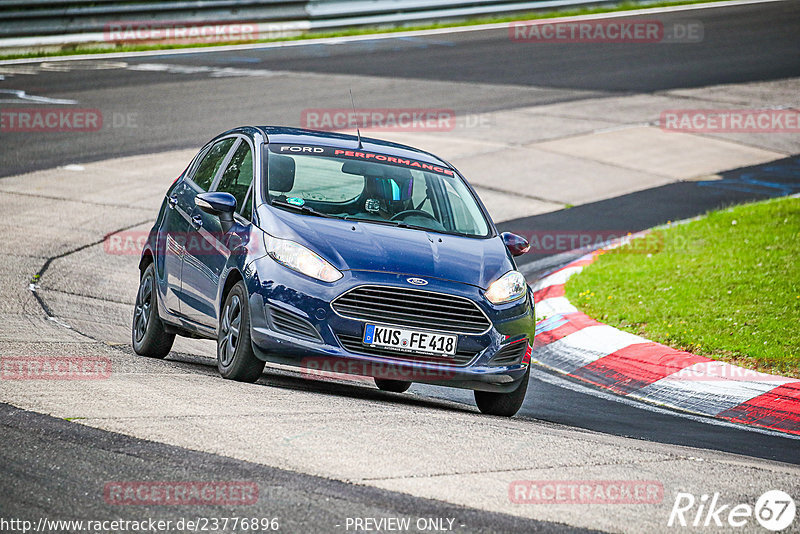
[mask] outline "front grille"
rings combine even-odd
[[[319,333],[309,322],[302,318],[274,306],[268,306],[267,310],[270,321],[271,328],[276,331],[287,335],[301,337],[321,341]]]
[[[519,341],[501,347],[491,360],[490,365],[493,366],[498,366],[511,365],[516,363],[520,360],[527,350],[527,342],[523,341]]]
[[[420,328],[450,333],[471,334],[482,334],[492,325],[485,315],[472,300],[461,297],[421,290],[381,286],[361,286],[338,297],[332,304],[333,309],[341,316],[358,320],[415,328]]]
[[[403,360],[444,364],[462,366],[468,364],[476,355],[478,351],[458,350],[454,356],[449,358],[433,355],[395,350],[389,348],[364,345],[361,337],[339,334],[337,336],[343,347],[350,352],[372,356],[384,357]]]

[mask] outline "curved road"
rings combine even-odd
[[[299,124],[301,110],[310,107],[349,107],[350,87],[360,108],[382,107],[445,108],[462,115],[529,106],[712,85],[783,79],[800,75],[800,43],[797,38],[800,21],[800,4],[783,1],[681,11],[657,16],[666,25],[700,23],[703,29],[702,42],[673,44],[556,44],[511,42],[507,28],[425,36],[345,41],[333,46],[311,44],[238,51],[207,51],[120,59],[131,67],[98,69],[95,64],[66,66],[51,60],[42,68],[39,61],[0,66],[0,89],[25,90],[28,94],[79,100],[81,106],[102,109],[107,127],[100,132],[80,135],[49,133],[31,144],[29,134],[4,133],[0,159],[0,177],[81,161],[88,161],[188,147],[198,147],[220,131],[243,124]],[[297,78],[280,75],[287,72],[327,74],[327,76]],[[0,94],[0,105],[26,105],[14,98]],[[136,115],[135,127],[128,127],[123,116]],[[250,75],[235,75],[241,69]]]
[[[19,93],[76,101],[79,107],[101,109],[106,122],[102,131],[78,135],[67,133],[2,133],[0,177],[57,166],[197,146],[221,130],[243,123],[299,124],[301,111],[309,106],[346,107],[348,88],[352,87],[359,107],[417,107],[454,109],[459,114],[480,113],[721,84],[766,81],[800,76],[800,3],[774,2],[658,15],[664,22],[699,21],[705,30],[703,43],[623,46],[570,44],[526,45],[509,42],[507,30],[486,30],[423,36],[359,40],[332,46],[309,45],[233,51],[211,51],[78,62],[35,62],[0,65],[0,106],[32,107]],[[526,402],[517,419],[524,422],[550,423],[665,444],[693,447],[800,465],[798,440],[628,403],[536,368]],[[614,213],[620,226],[634,230],[693,215],[730,203],[771,196],[768,192],[703,189],[687,182],[650,189],[501,224],[505,228],[593,228],[599,214]],[[0,415],[8,464],[25,462],[25,456],[12,451],[44,446],[39,436],[58,431],[61,441],[86,454],[92,440],[54,422],[5,407]],[[437,407],[455,412],[473,411],[471,393],[414,385],[409,400],[376,393],[374,389],[345,385],[337,394],[367,401],[375,399]],[[335,488],[303,493],[314,480],[304,480],[286,490],[285,510],[321,494],[352,491],[353,514],[388,513],[379,507],[396,497]],[[468,517],[473,530],[548,530],[547,523],[516,523],[512,517],[477,515]],[[336,394],[337,389],[324,382],[309,382],[293,372],[273,371],[269,378],[276,387]],[[201,375],[213,373],[208,360],[180,353],[176,358],[184,370]],[[423,501],[397,504],[392,513],[427,513]],[[246,469],[240,465],[228,466],[226,458],[204,458],[217,469]],[[143,222],[132,215],[120,219],[119,227]],[[165,474],[191,468],[177,464],[163,467]],[[81,280],[65,283],[79,293]],[[3,503],[13,504],[13,495],[3,492]],[[124,294],[109,300],[126,302]],[[25,424],[39,432],[21,431]],[[46,278],[49,259],[40,273]],[[154,447],[129,443],[126,447]],[[789,178],[793,188],[800,178]],[[85,332],[104,341],[95,331]]]

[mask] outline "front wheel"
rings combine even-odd
[[[135,303],[134,314],[132,325],[132,345],[135,352],[140,355],[155,358],[163,359],[170,351],[174,341],[175,335],[166,333],[162,322],[158,314],[157,291],[154,266],[152,262],[143,272],[140,280],[140,284]]]
[[[476,403],[480,411],[485,414],[499,416],[510,417],[516,414],[522,406],[527,390],[530,373],[530,366],[517,389],[508,393],[503,393],[479,391],[474,391],[474,395]]]
[[[246,287],[243,282],[239,281],[232,287],[225,300],[220,317],[217,348],[218,369],[223,378],[244,382],[253,383],[260,377],[265,366],[265,362],[257,358],[254,353],[251,344],[249,310]]]

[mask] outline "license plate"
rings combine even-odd
[[[457,342],[457,335],[439,334],[379,325],[367,324],[364,331],[363,344],[396,349],[403,351],[452,356],[456,354]]]

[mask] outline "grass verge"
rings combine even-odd
[[[656,231],[646,239],[647,244],[605,253],[593,264],[571,278],[566,287],[566,297],[586,314],[605,323],[675,348],[765,372],[800,378],[800,198],[784,198],[740,206],[710,213],[700,220]]]
[[[51,51],[0,55],[0,60],[53,57],[86,54],[94,54],[194,48],[208,48],[229,45],[266,43],[364,35],[426,30],[519,21],[597,14],[642,9],[719,2],[727,0],[676,0],[641,3],[626,1],[615,5],[587,8],[522,13],[504,17],[490,17],[470,19],[456,22],[394,27],[370,27],[354,28],[332,32],[311,32],[293,36],[271,39],[206,43],[172,44],[152,44],[142,45],[122,44],[115,46],[100,46],[89,44],[66,45],[60,50]]]

